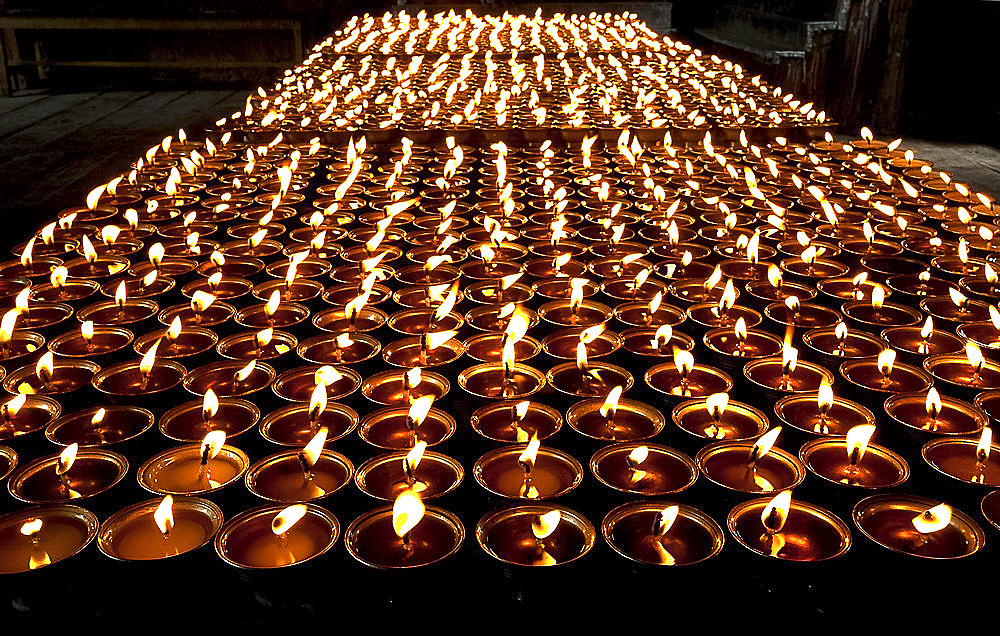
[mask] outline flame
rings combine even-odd
[[[206,421],[210,421],[216,414],[219,408],[219,401],[214,391],[209,387],[204,395],[202,410],[203,419]]]
[[[154,269],[158,268],[164,257],[165,253],[165,248],[162,243],[158,242],[149,247],[148,256],[149,261],[154,268]]]
[[[915,529],[922,534],[926,534],[938,531],[948,526],[950,523],[952,515],[952,508],[948,505],[943,503],[923,511],[912,519],[912,523]]]
[[[606,418],[615,416],[618,406],[619,400],[623,392],[623,386],[616,386],[609,392],[600,408],[600,414]]]
[[[182,324],[179,316],[175,316],[171,323],[166,331],[166,336],[168,340],[172,341],[176,340],[179,336],[182,330]]]
[[[256,344],[258,349],[259,349],[269,344],[273,338],[273,328],[266,328],[256,333],[255,338]]]
[[[35,240],[34,238],[30,238],[26,244],[22,252],[20,259],[21,264],[25,267],[31,267],[32,263],[32,253]]]
[[[602,323],[591,327],[590,327],[580,332],[579,339],[581,343],[588,344],[596,340],[605,330],[605,325]]]
[[[928,391],[925,401],[925,410],[932,419],[936,419],[941,412],[942,408],[942,401],[936,388],[931,387]]]
[[[207,281],[210,288],[213,292],[218,290],[217,289],[221,283],[223,278],[223,274],[221,271],[217,271],[208,277]]]
[[[56,464],[56,471],[57,475],[65,475],[71,468],[75,462],[78,452],[79,444],[74,442],[65,448],[60,454]]]
[[[824,415],[828,413],[834,404],[834,394],[829,380],[825,377],[822,377],[818,391],[817,400],[819,411]]]
[[[875,431],[876,426],[869,424],[853,426],[847,433],[845,439],[845,446],[850,464],[855,465],[859,464],[864,455],[870,440]]]
[[[926,340],[932,335],[934,327],[932,317],[928,316],[920,330],[920,334],[923,339]]]
[[[25,403],[27,398],[26,394],[19,394],[3,404],[4,419],[9,419],[16,416]]]
[[[764,434],[755,442],[751,450],[751,463],[763,457],[773,446],[782,429],[782,426],[777,426]]]
[[[703,286],[706,291],[712,290],[721,280],[722,276],[721,268],[717,265],[710,276],[706,280]]]
[[[325,427],[321,427],[319,430],[307,444],[304,448],[301,454],[305,462],[310,468],[314,466],[318,460],[322,452],[327,436],[329,430]]]
[[[881,374],[885,377],[887,377],[891,375],[896,356],[896,352],[890,348],[886,348],[880,352],[877,358],[877,365]]]
[[[797,354],[798,352],[796,348],[791,346],[789,342],[784,342],[782,351],[783,373],[791,373],[795,371],[797,363]]]
[[[0,341],[5,347],[11,341],[15,327],[16,321],[20,314],[19,309],[12,309],[5,313],[0,323]]]
[[[155,281],[158,276],[158,270],[152,270],[145,275],[144,275],[142,279],[142,283],[144,287],[148,287]]]
[[[159,530],[164,536],[168,535],[174,526],[174,519],[172,509],[173,499],[171,495],[165,495],[153,513],[154,520]]]
[[[949,288],[949,295],[953,303],[958,307],[963,310],[964,310],[968,302],[968,298],[963,294],[953,287]]]
[[[540,446],[540,441],[535,433],[518,459],[518,464],[523,468],[526,473],[530,473],[535,464],[536,459]]]
[[[344,377],[342,373],[334,367],[330,365],[324,365],[317,369],[314,374],[314,380],[315,384],[322,384],[327,386],[342,379]]]
[[[736,291],[732,279],[728,279],[718,304],[719,313],[722,315],[726,315],[729,309],[732,307],[736,300]]]
[[[992,429],[988,426],[984,426],[977,447],[976,455],[978,463],[983,464],[987,461],[991,450],[992,434]]]
[[[761,515],[761,520],[766,531],[770,534],[775,534],[781,531],[785,524],[791,504],[791,490],[784,490],[777,494],[764,508]]]
[[[578,342],[576,348],[576,367],[582,371],[587,372],[588,359],[586,345],[582,342]]]
[[[280,537],[286,534],[298,521],[304,517],[307,512],[307,506],[304,504],[294,504],[282,510],[272,519],[271,528],[273,534]]]
[[[504,332],[507,340],[515,343],[520,341],[525,335],[528,329],[529,321],[526,313],[519,308],[514,310],[513,314],[510,318]]]
[[[225,443],[226,439],[226,435],[224,431],[216,430],[208,433],[204,438],[200,447],[200,454],[203,459],[203,463],[214,458],[218,455]]]
[[[690,373],[694,366],[694,358],[690,351],[677,349],[674,353],[674,363],[675,367],[682,378],[686,378]]]
[[[139,364],[140,371],[144,377],[149,375],[155,363],[156,353],[161,340],[157,339],[149,349],[143,356]]]
[[[191,304],[192,311],[196,314],[200,314],[204,311],[216,300],[215,296],[204,291],[198,290],[192,295]]]
[[[985,361],[984,357],[980,348],[977,344],[971,341],[967,341],[965,347],[966,356],[970,365],[971,365],[976,373],[980,371]]]
[[[409,408],[407,416],[408,423],[411,423],[414,428],[422,423],[428,414],[434,399],[434,395],[425,395],[413,401]]]
[[[570,282],[571,291],[570,304],[571,308],[578,308],[582,303],[584,296],[584,288],[588,281],[587,279],[579,278],[572,278]]]
[[[960,237],[958,247],[958,253],[960,260],[963,264],[963,265],[967,264],[969,256],[968,243],[964,237]]]
[[[990,319],[993,325],[996,330],[1000,331],[1000,310],[990,304],[989,309]]]
[[[256,366],[256,360],[251,360],[250,362],[239,370],[237,372],[234,376],[234,382],[242,382],[246,380],[252,373]]]
[[[428,350],[432,350],[442,345],[454,337],[458,332],[454,330],[446,330],[448,331],[426,333],[426,346]]]
[[[880,284],[873,284],[871,291],[871,302],[876,312],[882,309],[885,297],[885,290]]]
[[[457,298],[459,285],[459,281],[457,279],[450,287],[446,297],[434,312],[434,322],[438,321],[448,316],[455,306],[457,302]]]
[[[100,198],[104,193],[107,188],[107,184],[103,184],[90,191],[86,197],[86,205],[88,209],[92,211],[96,209]]]
[[[400,493],[394,501],[392,512],[392,524],[396,537],[405,538],[424,516],[425,508],[420,496],[414,489],[407,489]]]
[[[780,269],[776,265],[772,264],[768,266],[767,276],[768,280],[773,287],[780,288],[782,285],[783,281]]]
[[[327,397],[326,384],[318,381],[311,395],[308,412],[311,423],[317,421],[319,417],[325,410],[327,406]]]
[[[546,513],[535,516],[532,520],[531,527],[532,533],[536,539],[542,540],[550,536],[558,525],[561,519],[561,514],[559,510],[554,509]]]
[[[98,256],[96,250],[88,237],[85,234],[82,238],[82,245],[84,252],[85,259],[92,264],[97,260]]]
[[[28,537],[33,537],[38,534],[43,526],[43,521],[38,518],[32,518],[21,525],[20,530],[21,534]]]
[[[674,523],[679,513],[679,506],[675,505],[670,505],[659,512],[654,522],[653,531],[654,536],[659,537],[665,536]]]
[[[44,385],[52,379],[54,372],[54,358],[53,353],[50,351],[43,354],[36,363],[36,376]]]
[[[627,456],[627,465],[634,470],[646,460],[649,454],[649,450],[647,446],[641,445],[633,449]]]
[[[50,277],[50,281],[53,286],[60,289],[66,282],[68,275],[68,271],[66,267],[62,266],[58,266],[52,270]]]
[[[116,303],[118,307],[123,307],[127,301],[127,293],[126,286],[124,281],[119,283],[116,289],[115,296]]]
[[[705,402],[706,408],[708,412],[715,422],[719,422],[728,405],[729,399],[728,393],[724,392],[718,392],[707,397]]]

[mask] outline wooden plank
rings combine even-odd
[[[43,94],[31,95],[11,97],[0,100],[0,115],[6,116],[20,109],[45,99],[49,95]]]
[[[270,19],[213,18],[209,19],[131,18],[111,18],[77,17],[70,18],[23,16],[2,16],[0,20],[0,28],[11,28],[19,30],[35,29],[70,30],[266,30],[290,30],[300,23],[294,20]]]
[[[112,91],[103,93],[81,103],[70,109],[66,109],[52,116],[21,129],[4,140],[3,151],[7,158],[16,157],[36,151],[43,146],[63,139],[92,122],[119,111],[149,93],[143,92]]]
[[[4,138],[6,143],[6,137],[37,123],[41,122],[62,112],[75,107],[97,97],[97,92],[64,94],[51,96],[35,105],[31,108],[22,110],[0,119],[0,138]]]
[[[43,63],[29,61],[28,65],[38,65],[43,64],[49,67],[79,67],[102,68],[146,68],[171,69],[246,68],[283,68],[297,64],[301,58],[273,61],[258,61],[204,59],[172,60],[123,61],[119,60],[47,60]]]

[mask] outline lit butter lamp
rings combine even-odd
[[[285,447],[300,447],[315,439],[321,430],[326,431],[324,437],[333,441],[341,439],[351,433],[358,425],[358,414],[348,407],[341,404],[329,402],[324,379],[320,379],[315,386],[308,404],[293,404],[273,411],[262,419],[259,426],[261,436],[268,441]],[[331,366],[332,373],[337,373]]]
[[[88,360],[55,358],[51,352],[47,352],[40,356],[35,365],[22,367],[14,371],[3,380],[3,386],[9,393],[53,395],[59,395],[78,391],[91,385],[91,381],[100,370],[98,365]]]
[[[458,359],[464,352],[464,344],[455,338],[457,331],[450,330],[439,332],[426,332],[416,337],[406,337],[388,344],[382,351],[382,356],[385,361],[395,366],[410,368],[415,367],[434,367],[446,365]]]
[[[340,536],[340,526],[336,517],[325,509],[314,504],[295,504],[285,507],[280,504],[251,509],[228,520],[215,536],[213,544],[216,552],[223,561],[240,569],[249,570],[268,570],[298,565],[319,557],[331,549]]]
[[[361,391],[364,396],[375,403],[386,406],[399,406],[412,404],[414,400],[426,395],[430,395],[436,400],[443,398],[450,391],[450,384],[445,376],[416,367],[408,370],[393,370],[380,372],[365,379],[361,386]]]
[[[219,355],[225,358],[240,360],[273,360],[285,355],[296,348],[298,342],[294,335],[268,327],[259,331],[237,333],[221,339],[216,346]]]
[[[269,386],[277,374],[272,366],[252,360],[245,364],[240,361],[211,363],[194,369],[183,378],[184,389],[195,395],[202,396],[211,388],[219,397],[237,397],[249,395]]]
[[[624,324],[636,327],[646,327],[655,328],[664,325],[675,327],[683,322],[686,318],[684,312],[678,308],[663,302],[663,292],[658,290],[648,302],[630,302],[617,305],[614,310],[614,317]]]
[[[168,438],[179,441],[190,442],[200,441],[206,434],[214,430],[222,430],[230,438],[240,435],[255,426],[260,416],[260,410],[256,405],[248,401],[232,398],[219,399],[212,389],[208,389],[202,399],[184,403],[171,409],[159,418],[159,431]]]
[[[630,388],[634,381],[632,375],[624,368],[603,361],[589,362],[587,352],[587,343],[582,340],[589,337],[582,334],[576,346],[576,362],[563,363],[552,367],[546,374],[546,379],[553,388],[562,393],[584,397],[606,395],[616,386]]]
[[[964,323],[957,328],[956,332],[959,338],[973,341],[984,350],[985,355],[994,360],[1000,358],[1000,311],[992,305],[989,307],[990,321]],[[933,353],[954,353],[960,350],[961,346],[956,349],[941,351],[936,351]]]
[[[55,399],[44,396],[21,393],[6,400],[0,407],[0,440],[8,440],[43,429],[60,416],[61,406]]]
[[[32,284],[29,299],[38,302],[61,303],[71,303],[88,298],[98,291],[100,287],[97,282],[84,279],[69,279],[68,271],[62,265],[53,269],[49,276],[49,283]]]
[[[35,507],[9,513],[0,518],[0,550],[5,556],[0,561],[0,572],[9,574],[32,571],[57,563],[75,555],[85,548],[97,534],[100,523],[94,514],[77,506],[62,504],[52,504],[41,507]]]
[[[580,401],[570,407],[566,415],[567,422],[573,430],[590,439],[602,441],[626,441],[648,439],[659,433],[665,425],[665,418],[659,410],[641,401],[621,398],[624,388],[621,384],[610,390],[604,398],[593,398]]]
[[[680,492],[692,486],[698,478],[698,468],[692,459],[680,452],[665,446],[654,444],[623,443],[611,445],[597,451],[590,460],[590,470],[601,483],[618,491],[646,496],[659,496]]]
[[[985,536],[982,530],[968,515],[948,505],[913,495],[894,494],[873,495],[860,501],[853,507],[852,518],[854,523],[863,534],[878,545],[893,551],[918,557],[934,559],[951,559],[967,557],[977,552],[985,542]]]
[[[835,368],[846,360],[876,357],[886,345],[879,337],[866,332],[848,329],[847,323],[841,321],[831,328],[816,329],[810,330],[803,334],[802,339],[806,347],[816,353],[823,364]]]
[[[816,394],[795,394],[783,397],[774,404],[774,412],[782,422],[797,430],[816,435],[844,436],[850,430],[858,426],[874,425],[875,417],[869,409],[861,405],[834,394],[830,383],[824,380]]]
[[[45,429],[45,435],[48,440],[60,446],[68,446],[75,443],[81,446],[108,446],[132,440],[143,434],[152,427],[155,418],[152,412],[141,407],[120,405],[110,405],[106,407],[92,407],[64,415],[51,422]]]
[[[886,291],[882,285],[875,283],[871,290],[870,302],[862,300],[853,300],[845,302],[842,306],[842,310],[846,318],[851,321],[859,328],[876,332],[883,328],[912,326],[920,323],[923,317],[921,312],[911,307],[898,304],[885,302]]]
[[[798,361],[798,350],[790,344],[786,337],[780,360],[776,357],[751,361],[743,369],[744,376],[753,384],[761,388],[766,396],[777,398],[788,394],[803,393],[817,391],[824,380],[832,385],[834,379],[832,373],[822,366],[809,362]]]
[[[159,330],[148,333],[136,339],[132,348],[141,355],[147,353],[151,347],[157,346],[157,356],[168,359],[187,358],[204,353],[215,347],[218,342],[218,337],[214,332],[204,328],[188,326],[185,328],[179,316],[175,316],[169,326],[164,330]]]
[[[337,367],[330,365],[308,365],[290,369],[277,376],[272,385],[272,391],[279,397],[290,402],[309,402],[316,386],[321,383],[325,385],[328,399],[333,400],[338,400],[351,395],[362,385],[361,375],[348,367]]]
[[[407,489],[412,489],[419,493],[422,499],[427,500],[443,496],[455,490],[461,483],[464,477],[464,470],[459,462],[443,454],[426,451],[427,443],[421,441],[408,451],[400,451],[376,456],[367,461],[358,468],[354,480],[360,491],[372,497],[386,501],[394,501],[397,496]]]
[[[121,282],[116,290],[114,300],[104,301],[85,306],[77,311],[77,317],[81,322],[92,321],[95,325],[104,326],[127,325],[140,323],[155,316],[158,310],[158,305],[155,301],[147,299],[130,299],[127,294],[125,283]]]
[[[596,531],[591,523],[576,511],[561,506],[547,505],[524,505],[488,513],[477,523],[476,537],[480,546],[487,554],[506,564],[521,566],[552,566],[568,564],[586,555],[595,543]]]
[[[470,418],[470,424],[477,433],[492,441],[507,443],[527,443],[533,436],[543,441],[560,430],[562,423],[562,414],[557,410],[542,403],[524,400],[494,402],[481,407],[474,412]]]
[[[445,510],[425,506],[419,493],[414,489],[407,489],[397,495],[392,506],[379,508],[363,514],[351,522],[345,533],[345,544],[348,552],[358,561],[370,567],[380,569],[404,569],[426,566],[439,562],[456,553],[464,542],[465,532],[464,527],[455,515]]]
[[[747,361],[777,355],[782,349],[782,340],[772,334],[762,331],[748,329],[746,321],[741,315],[732,328],[724,327],[709,330],[703,337],[704,344],[715,357],[721,367],[730,370],[743,367]]]
[[[37,303],[30,300],[30,287],[25,287],[14,299],[15,308],[5,313],[4,317],[8,320],[7,327],[7,339],[6,354],[1,354],[10,357],[11,349],[26,348],[30,343],[24,343],[19,348],[16,342],[10,343],[13,338],[18,335],[14,330],[15,326],[23,330],[35,330],[44,331],[63,322],[73,314],[73,306],[63,303]],[[24,335],[15,340],[27,340]],[[35,342],[35,350],[40,343]]]
[[[583,469],[580,463],[569,454],[557,449],[541,448],[537,437],[533,437],[526,445],[495,449],[480,457],[474,465],[473,474],[477,482],[488,492],[502,497],[516,499],[542,499],[555,498],[574,490],[582,481]]]
[[[796,487],[806,477],[806,470],[799,460],[783,450],[773,446],[782,429],[780,426],[771,429],[755,441],[723,441],[710,444],[701,449],[694,458],[702,474],[710,481],[727,489],[747,493],[771,492]]]
[[[540,391],[545,386],[545,377],[542,372],[529,366],[516,362],[516,346],[525,336],[528,326],[528,319],[523,316],[513,316],[501,340],[501,359],[499,363],[489,362],[466,369],[459,373],[458,382],[460,387],[472,395],[483,398],[502,399],[523,399]],[[580,334],[580,344],[585,347],[583,334]]]
[[[213,503],[204,499],[166,495],[161,499],[153,499],[133,504],[115,513],[102,524],[97,537],[98,548],[106,555],[114,559],[126,561],[153,561],[178,556],[195,550],[209,543],[223,524],[223,512]]]
[[[957,355],[949,355],[931,356],[924,361],[923,366],[935,379],[962,396],[973,399],[976,394],[983,391],[1000,388],[1000,363],[985,359],[979,346],[972,342],[965,342],[965,356]]]
[[[233,305],[217,300],[214,295],[199,290],[193,294],[188,304],[175,305],[162,310],[157,318],[159,322],[165,325],[170,325],[175,318],[180,318],[183,326],[200,327],[211,327],[221,325],[227,322],[232,318],[236,311]]]
[[[644,379],[647,385],[664,394],[673,401],[691,398],[705,397],[714,393],[727,392],[733,387],[732,379],[722,371],[709,366],[695,364],[694,356],[688,351],[674,348],[673,363],[665,363],[651,367],[645,373]]]
[[[262,304],[252,305],[240,310],[235,316],[235,321],[239,324],[247,327],[259,329],[268,328],[288,328],[300,324],[309,317],[309,309],[300,303],[282,302],[279,290],[274,290],[266,302]]]
[[[902,457],[886,448],[868,443],[876,428],[873,424],[863,424],[850,428],[843,439],[822,438],[809,441],[800,448],[799,459],[811,472],[833,483],[862,488],[887,488],[901,485],[908,477],[910,469]]]
[[[9,479],[7,485],[8,492],[17,500],[32,503],[46,503],[88,498],[103,493],[120,482],[128,472],[128,463],[124,456],[107,450],[89,448],[81,449],[74,442],[57,455],[43,456],[19,468]]]
[[[934,469],[962,482],[993,487],[1000,485],[1000,464],[992,440],[992,429],[987,426],[982,429],[979,438],[959,438],[953,437],[933,439],[927,442],[921,449],[921,454],[925,462]]]
[[[281,452],[261,459],[247,470],[245,481],[250,492],[269,501],[288,503],[314,501],[327,497],[351,482],[354,472],[354,466],[347,458],[340,454],[323,448],[327,438],[327,429],[321,428],[302,450]]]
[[[606,322],[611,319],[613,312],[607,305],[584,299],[584,288],[590,281],[583,278],[569,278],[570,292],[569,301],[553,301],[545,303],[538,308],[538,314],[544,320],[555,325],[567,327],[577,326],[587,327]]]
[[[450,438],[458,428],[453,417],[442,410],[432,408],[433,396],[424,396],[413,401],[409,407],[392,407],[376,410],[364,418],[360,423],[359,434],[363,440],[378,448],[389,450],[399,450],[412,448],[417,442],[424,441],[430,446],[438,444]]]
[[[934,355],[948,355],[962,353],[964,346],[964,339],[970,335],[960,332],[965,325],[959,327],[959,333],[961,337],[947,331],[935,329],[933,318],[928,316],[921,326],[891,327],[882,331],[881,336],[890,346],[898,351],[912,362],[921,362],[924,358]],[[1000,325],[1000,312],[996,316]]]
[[[51,339],[48,345],[48,349],[57,355],[72,358],[100,359],[123,349],[132,343],[134,336],[129,330],[118,327],[96,327],[92,321],[83,321],[78,331],[70,331]]]
[[[751,551],[767,557],[791,561],[808,562],[823,561],[841,556],[850,549],[852,542],[850,531],[845,523],[829,511],[809,503],[792,500],[791,489],[780,492],[772,499],[757,499],[739,504],[727,516],[727,526],[738,543]]]
[[[624,504],[610,511],[601,524],[602,535],[614,551],[627,559],[645,564],[657,566],[680,566],[700,563],[717,555],[724,546],[724,533],[717,523],[704,513],[690,506],[651,501],[639,501]]]
[[[211,431],[200,444],[188,444],[168,449],[147,460],[137,471],[137,478],[140,486],[152,493],[178,495],[202,495],[216,491],[240,479],[248,468],[249,462],[247,455],[237,448],[225,445],[226,437],[223,431]]]
[[[750,405],[730,400],[727,392],[719,392],[706,397],[683,402],[674,407],[671,414],[672,422],[682,430],[698,438],[716,440],[743,440],[755,438],[765,433],[769,425],[767,415]]]
[[[105,368],[94,376],[92,383],[97,390],[112,396],[146,396],[166,391],[179,385],[187,373],[184,366],[173,360],[156,360],[156,354],[160,340],[156,342],[142,357],[139,361],[121,363]]]
[[[936,388],[931,387],[926,393],[914,393],[894,395],[886,399],[884,407],[887,415],[905,428],[905,430],[920,439],[926,439],[931,437],[973,435],[979,433],[989,422],[989,417],[978,408],[964,401],[948,396],[941,397]]]
[[[840,366],[839,373],[845,379],[860,393],[867,391],[873,391],[885,394],[894,394],[908,392],[919,392],[928,390],[933,385],[933,378],[926,372],[913,366],[897,362],[895,349],[887,348],[881,351],[875,360],[867,359],[846,361]]]

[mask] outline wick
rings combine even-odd
[[[297,456],[299,462],[302,469],[305,482],[309,482],[313,479],[314,475],[312,471],[312,468],[309,463],[304,452],[299,452]]]
[[[404,457],[403,464],[403,469],[407,485],[412,487],[416,483],[416,479],[414,474],[414,470],[409,461],[409,459]]]

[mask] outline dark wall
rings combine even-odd
[[[1000,60],[1000,2],[979,0],[919,0],[914,3],[909,26],[902,120],[903,129],[906,134],[936,139],[974,141],[1000,146],[1000,104],[997,100],[997,64]]]

